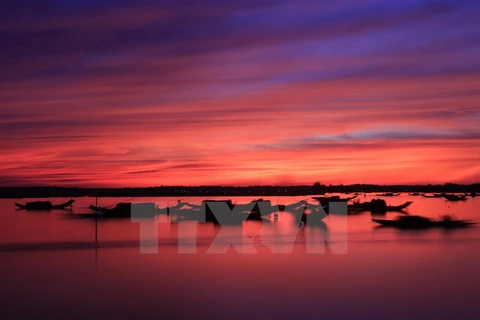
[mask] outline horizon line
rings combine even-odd
[[[44,185],[4,186],[0,186],[0,188],[65,188],[88,189],[137,189],[160,188],[170,188],[174,187],[189,188],[241,188],[264,187],[284,187],[288,188],[297,187],[314,187],[314,184],[297,184],[295,185],[224,185],[168,185],[146,186],[125,186],[121,187],[95,186],[88,187],[84,186]],[[422,186],[443,186],[447,185],[466,186],[479,185],[480,181],[468,184],[462,183],[454,183],[450,182],[440,183],[407,184],[382,184],[366,183],[344,184],[320,184],[320,187],[340,187],[363,186],[395,187]]]

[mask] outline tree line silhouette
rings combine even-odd
[[[196,196],[207,197],[230,196],[290,196],[313,195],[327,193],[360,193],[383,192],[420,192],[424,193],[437,192],[480,192],[480,183],[470,184],[471,185],[448,183],[443,184],[411,185],[377,185],[371,184],[331,185],[327,185],[316,182],[312,185],[282,186],[246,186],[242,187],[238,186],[171,186],[108,188],[90,188],[68,187],[49,186],[27,187],[0,187],[0,198],[37,198],[60,197],[161,197],[183,197]]]

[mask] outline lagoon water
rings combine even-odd
[[[332,215],[326,217],[317,234],[325,239],[314,254],[308,233],[297,232],[298,226],[290,213],[280,213],[277,223],[272,220],[269,226],[281,233],[286,253],[272,253],[272,244],[267,241],[251,241],[223,253],[211,254],[219,231],[210,225],[172,224],[164,217],[159,217],[155,227],[158,233],[158,253],[145,253],[139,246],[141,224],[125,219],[97,221],[98,246],[95,246],[95,221],[91,219],[72,219],[66,211],[35,212],[15,210],[14,202],[24,203],[36,199],[1,199],[0,204],[0,314],[3,319],[45,318],[52,319],[181,319],[388,319],[478,319],[480,308],[477,291],[480,287],[480,227],[460,230],[437,230],[411,231],[377,228],[370,213],[347,216],[346,221]],[[384,197],[388,204],[396,205],[412,200],[408,213],[434,218],[450,213],[459,219],[472,219],[480,223],[480,198],[470,198],[464,202],[447,202],[443,199],[428,199],[417,196]],[[99,204],[106,206],[129,200],[133,202],[156,202],[161,208],[178,200],[174,198],[101,198]],[[72,213],[86,213],[95,198],[77,198]],[[261,225],[252,223],[244,227],[245,239],[262,233]],[[271,197],[273,203],[292,203],[309,197]],[[241,234],[238,226],[224,229],[226,235]],[[256,253],[246,254],[236,252],[253,245]],[[235,203],[247,203],[254,198],[232,198]],[[190,241],[190,246],[179,246],[179,238]],[[398,214],[388,213],[380,219],[394,219]],[[191,203],[200,203],[201,198],[184,198]],[[61,203],[67,199],[49,199],[54,203]],[[373,199],[362,195],[359,199],[364,202]]]

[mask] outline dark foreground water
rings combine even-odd
[[[478,291],[480,287],[480,229],[409,231],[376,228],[369,213],[347,217],[345,225],[341,217],[330,216],[324,219],[324,224],[315,230],[306,228],[297,233],[298,226],[290,213],[279,215],[279,222],[264,226],[253,223],[245,226],[243,242],[235,240],[238,247],[223,252],[223,244],[229,244],[229,235],[242,235],[237,227],[226,228],[220,235],[212,225],[172,224],[162,216],[155,224],[159,246],[156,254],[154,246],[140,248],[140,224],[126,220],[98,221],[98,247],[95,246],[95,221],[90,219],[70,219],[64,211],[41,212],[16,211],[12,200],[0,200],[0,318],[5,319],[36,318],[59,319],[291,319],[479,319]],[[409,200],[414,201],[408,212],[437,219],[440,214],[453,214],[458,218],[480,220],[480,197],[456,203],[403,195],[384,199],[394,206]],[[79,198],[74,205],[74,213],[88,212],[87,206],[96,200],[89,198]],[[178,199],[150,199],[134,199],[143,202],[153,201],[163,206]],[[270,198],[275,203],[290,203],[304,198]],[[106,206],[128,199],[106,198],[99,201]],[[280,242],[270,241],[272,232],[279,234]],[[236,252],[253,248],[256,253],[244,254]],[[253,198],[237,198],[237,203],[248,202]],[[393,219],[398,215],[390,213],[380,218]],[[188,202],[199,203],[199,198],[185,198]],[[51,199],[56,204],[67,199]],[[255,241],[247,240],[256,234]],[[15,200],[22,203],[33,200]]]

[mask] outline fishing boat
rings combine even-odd
[[[205,205],[205,222],[221,226],[242,226],[245,221],[255,221],[264,223],[267,222],[263,217],[264,213],[258,206],[262,203],[271,207],[270,202],[268,201],[264,201],[260,199],[260,201],[256,201],[252,209],[242,212],[240,208],[235,209],[236,205],[233,204],[231,200],[207,200],[202,203]],[[226,210],[218,210],[221,208],[216,204],[223,203]],[[213,214],[213,207],[216,206],[217,208]]]
[[[345,202],[345,203],[358,197],[357,195],[354,196],[346,198],[341,198],[340,196],[322,197],[312,197],[312,199],[316,200],[320,203],[319,204],[324,210],[327,214],[330,212],[330,202]]]
[[[248,212],[239,212],[243,207],[235,208],[236,207],[231,200],[204,200],[200,205],[192,204],[188,204],[170,212],[171,215],[174,222],[185,221],[196,221],[202,223],[212,223],[215,225],[241,225],[244,221],[248,219]],[[214,208],[215,204],[224,204],[223,208],[226,209],[216,211]]]
[[[306,204],[306,201],[301,201],[287,205],[272,205],[271,200],[257,199],[248,203],[242,204],[233,204],[231,200],[205,200],[200,205],[196,205],[188,203],[183,203],[186,205],[174,210],[170,210],[170,214],[173,216],[175,221],[190,220],[201,222],[212,222],[215,224],[224,224],[218,221],[218,218],[225,220],[225,225],[238,225],[246,221],[264,221],[264,217],[280,211],[293,211]],[[214,203],[225,203],[226,205],[224,212],[215,212],[215,216],[211,210]]]
[[[384,193],[382,194],[377,194],[377,196],[387,197],[387,196],[389,197],[394,196],[398,196],[402,193]]]
[[[363,211],[369,211],[375,213],[381,213],[390,211],[397,212],[401,212],[413,203],[410,201],[406,202],[400,205],[394,206],[389,205],[382,199],[374,199],[369,202],[365,202],[361,203],[359,202],[348,205],[348,210]]]
[[[358,195],[353,195],[355,196],[344,198],[339,197],[341,196],[320,197],[312,197],[312,199],[316,200],[323,204],[327,204],[330,202],[347,202],[354,199],[358,197]]]
[[[168,206],[164,208],[159,208],[157,205],[156,209],[156,213],[158,214],[162,214],[171,215],[176,214],[182,210],[190,211],[195,210],[200,210],[202,207],[202,205],[199,205],[186,202],[183,202],[179,200],[178,201],[175,205]]]
[[[191,204],[187,202],[181,202],[180,200],[175,204],[164,208],[160,208],[153,203],[138,203],[124,202],[116,204],[114,207],[106,207],[91,205],[88,207],[100,217],[105,218],[128,218],[132,217],[132,212],[136,212],[135,217],[141,217],[143,214],[146,217],[151,217],[155,215],[165,214],[170,215],[178,213],[182,208],[186,207],[191,210],[195,207],[197,210],[198,205]]]
[[[474,222],[467,220],[455,220],[450,217],[445,217],[437,221],[427,218],[419,216],[401,216],[394,220],[388,220],[372,219],[372,221],[381,225],[385,227],[392,227],[402,229],[416,229],[439,228],[462,228],[471,226],[475,224]]]
[[[27,203],[23,205],[24,204],[15,203],[15,206],[19,208],[20,209],[29,210],[46,211],[50,210],[57,209],[63,210],[70,208],[75,201],[76,200],[72,199],[64,203],[56,205],[54,205],[49,201],[43,201],[27,202]]]
[[[422,194],[423,197],[428,198],[441,198],[445,196],[447,194],[445,193],[438,193],[436,194],[430,195]]]
[[[300,201],[286,205],[278,205],[279,211],[287,211],[289,212],[297,210],[299,207],[304,206],[308,203],[306,202],[308,201],[302,200]]]
[[[468,198],[467,197],[466,195],[459,196],[461,195],[450,194],[447,194],[443,197],[448,201],[464,201]]]
[[[266,216],[286,208],[282,205],[272,205],[271,201],[260,198],[244,204],[234,204],[234,211],[246,214],[254,214],[257,216]]]
[[[154,203],[134,203],[127,202],[123,203],[118,203],[115,207],[111,208],[106,208],[99,206],[90,205],[89,208],[96,213],[97,216],[103,218],[131,218],[131,217],[137,218],[141,218],[154,217],[156,214],[156,208]],[[132,212],[135,214],[132,216]]]

